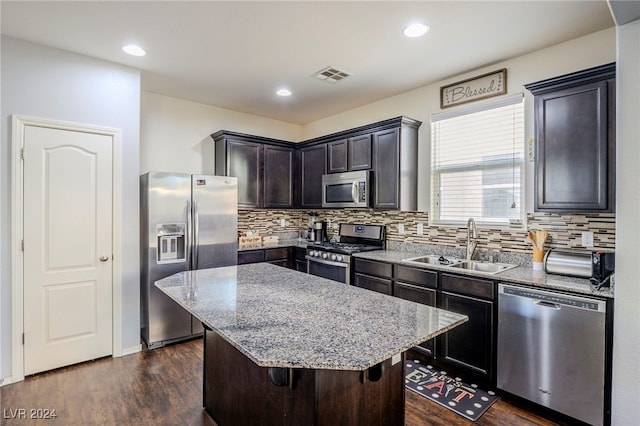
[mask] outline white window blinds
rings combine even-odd
[[[432,115],[431,124],[431,179],[432,187],[431,216],[433,224],[466,224],[467,218],[472,217],[480,224],[495,225],[509,225],[510,221],[522,220],[522,202],[523,196],[521,188],[523,168],[524,136],[524,112],[523,97],[521,93]]]

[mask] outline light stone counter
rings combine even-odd
[[[364,370],[411,348],[466,321],[466,316],[377,293],[265,263],[182,272],[155,282],[156,286],[259,366],[266,367],[303,368],[341,370]]]
[[[281,239],[274,243],[264,243],[257,247],[248,247],[238,248],[238,252],[239,251],[260,250],[272,248],[291,247],[305,248],[312,243],[311,241],[295,239]]]
[[[610,288],[604,288],[597,290],[590,284],[589,279],[569,277],[551,274],[547,274],[543,271],[533,270],[532,266],[521,266],[495,274],[461,269],[454,269],[446,266],[432,265],[417,266],[413,264],[401,262],[404,259],[421,256],[416,253],[392,250],[382,250],[354,254],[353,257],[371,260],[405,265],[405,266],[429,269],[449,272],[457,274],[488,278],[496,281],[522,284],[527,286],[601,297],[606,298],[614,298],[614,291]]]

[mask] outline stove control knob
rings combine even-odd
[[[337,256],[334,254],[331,255],[331,260],[334,261],[338,260],[337,259]]]
[[[311,255],[315,257],[318,257],[319,256],[319,252],[315,250],[311,252]]]
[[[327,253],[322,253],[322,257],[323,259],[327,259],[329,257]]]
[[[343,261],[343,257],[342,255],[338,255],[336,258],[337,261],[341,262]]]

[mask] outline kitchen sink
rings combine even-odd
[[[495,263],[476,261],[468,260],[464,260],[454,264],[450,265],[451,268],[455,268],[460,269],[469,270],[488,273],[498,273],[510,269],[517,267],[518,265],[513,264]]]
[[[452,258],[448,258],[440,255],[424,255],[416,257],[403,259],[401,262],[418,265],[435,265],[449,267],[453,269],[458,269],[481,272],[491,274],[496,274],[519,266],[515,264],[497,263],[486,262],[471,260],[461,260]]]
[[[457,263],[458,261],[457,259],[447,258],[441,255],[425,255],[412,258],[402,259],[402,262],[418,264],[427,264],[444,266],[448,266]]]

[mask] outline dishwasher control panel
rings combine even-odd
[[[500,293],[529,298],[549,303],[595,311],[605,311],[606,302],[598,300],[552,293],[547,291],[543,292],[517,287],[505,287],[500,288]]]

